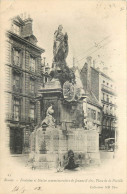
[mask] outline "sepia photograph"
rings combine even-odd
[[[0,151],[1,155],[0,164],[0,194],[15,193],[37,194],[42,193],[47,194],[51,193],[76,194],[126,194],[127,191],[126,176],[127,171],[126,166],[127,159],[126,146],[127,142],[126,135],[126,58],[126,2],[123,0],[105,0],[79,1],[73,0],[69,1],[31,0],[26,1],[16,0],[2,0],[0,3],[0,23],[1,27],[0,34],[0,52],[1,60],[0,79],[1,99],[0,126]]]

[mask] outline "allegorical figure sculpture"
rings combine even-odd
[[[57,79],[61,82],[62,87],[65,82],[65,81],[74,82],[75,78],[75,76],[72,70],[72,69],[67,66],[66,60],[68,53],[68,37],[67,33],[63,33],[62,31],[63,29],[62,25],[59,25],[57,30],[55,31],[54,35],[53,52],[53,58],[52,71],[50,73],[51,78]]]
[[[46,125],[50,127],[55,126],[55,120],[52,115],[54,112],[52,105],[47,109],[46,116],[46,118],[42,121],[41,125],[43,125],[43,123],[48,124]]]
[[[54,59],[54,63],[59,66],[60,64],[64,64],[66,63],[65,60],[68,54],[68,36],[66,32],[65,35],[62,31],[63,28],[62,25],[59,25],[58,30],[55,31],[54,36],[54,40],[53,51]]]

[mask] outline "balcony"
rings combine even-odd
[[[31,123],[36,123],[37,121],[37,119],[35,118],[28,117],[28,122]]]
[[[102,90],[108,93],[113,94],[115,95],[116,93],[117,92],[113,89],[103,84],[102,83],[101,88]]]
[[[15,115],[12,113],[7,113],[6,118],[7,121],[14,121],[19,122],[20,118],[20,116],[16,115]]]
[[[21,66],[20,62],[17,62],[13,61],[13,66],[19,68],[21,68]]]
[[[116,114],[114,113],[110,113],[112,112],[105,111],[104,113],[103,111],[103,116],[112,117],[112,118],[116,118]]]
[[[22,69],[21,64],[17,65],[16,65],[14,62],[12,67],[13,73],[15,73],[21,75],[22,73]]]
[[[30,66],[29,69],[30,72],[36,73],[36,69],[34,67]]]
[[[35,97],[36,95],[37,94],[33,91],[29,91],[29,95],[32,97]]]
[[[32,123],[36,124],[37,122],[37,118],[35,118],[27,117],[23,115],[19,116],[15,115],[12,113],[7,113],[6,116],[6,121],[15,122],[23,123],[28,124]]]
[[[21,93],[22,91],[22,89],[14,85],[13,86],[13,91],[17,93]]]

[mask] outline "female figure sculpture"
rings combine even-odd
[[[54,59],[54,63],[59,66],[59,65],[64,63],[64,64],[66,63],[65,60],[68,54],[68,37],[67,33],[63,34],[62,29],[63,29],[62,25],[59,25],[58,30],[55,31],[54,36],[54,40],[53,51]]]
[[[65,35],[62,31],[63,29],[62,25],[59,25],[58,29],[55,31],[54,36],[53,53],[54,57],[53,58],[52,71],[50,73],[51,78],[58,79],[63,87],[64,82],[66,81],[70,81],[75,80],[75,76],[73,72],[67,65],[66,60],[68,53],[68,36],[66,32]]]

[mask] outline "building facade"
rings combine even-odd
[[[102,107],[102,111],[101,115],[98,115],[98,118],[101,117],[101,121],[100,140],[100,145],[102,145],[105,143],[105,139],[110,138],[116,138],[116,121],[117,123],[116,110],[117,106],[116,105],[116,89],[114,81],[104,72],[101,71],[97,68],[95,68],[95,65],[92,60],[92,57],[89,57],[88,56],[87,61],[84,65],[81,71],[82,80],[83,80],[86,89],[88,84],[90,87],[91,91],[96,99]],[[89,109],[88,111],[88,116],[89,114]]]
[[[102,108],[101,103],[100,103],[98,98],[95,95],[92,89],[93,85],[92,86],[92,81],[91,66],[91,59],[92,58],[88,57],[86,62],[80,72],[80,75],[82,82],[86,97],[86,99],[84,101],[84,106],[86,107],[84,112],[86,113],[85,119],[87,124],[87,127],[91,129],[91,128],[98,131],[99,134],[101,134],[102,128]],[[96,79],[96,87],[95,91],[98,91],[98,82]]]
[[[102,127],[101,140],[101,144],[104,144],[105,139],[110,138],[116,138],[116,125],[117,121],[116,112],[117,105],[116,104],[116,89],[114,81],[108,76],[104,73],[100,72],[99,76],[100,84],[100,101],[103,107],[103,112]]]
[[[32,24],[32,19],[28,17],[28,18],[23,20],[21,17],[17,16],[11,20],[10,30],[7,31],[7,51],[5,68],[6,76],[6,89],[5,93],[6,97],[6,118],[7,126],[8,144],[10,148],[10,153],[15,154],[28,153],[29,149],[29,136],[34,127],[41,121],[40,115],[40,105],[38,101],[36,101],[36,96],[38,95],[38,91],[41,87],[49,78],[47,71],[42,63],[41,55],[45,50],[37,46],[37,38],[33,35]]]

